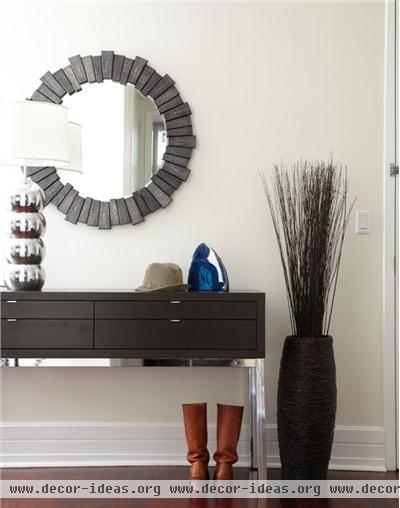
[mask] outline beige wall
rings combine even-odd
[[[198,145],[191,163],[192,175],[166,211],[153,214],[142,226],[116,228],[109,232],[69,224],[51,206],[45,211],[48,220],[46,272],[48,288],[132,288],[140,283],[146,265],[152,261],[176,261],[187,271],[192,253],[198,243],[205,240],[214,246],[227,266],[232,288],[257,288],[267,293],[267,387],[269,423],[275,422],[277,376],[283,339],[289,330],[285,293],[276,243],[257,171],[269,172],[275,162],[300,158],[327,158],[330,152],[348,165],[351,195],[358,195],[357,208],[373,210],[373,235],[356,237],[352,218],[345,248],[332,330],[335,340],[339,393],[337,423],[341,425],[382,425],[382,187],[384,7],[383,3],[296,3],[220,4],[155,4],[101,3],[16,6],[0,17],[0,96],[29,97],[45,71],[63,67],[70,55],[97,53],[103,49],[114,49],[116,53],[145,56],[160,73],[169,72],[191,105]],[[244,402],[246,373],[233,371],[183,370],[80,369],[8,370],[2,372],[2,404],[4,421],[45,420],[95,420],[180,421],[180,402],[194,400]],[[16,180],[12,169],[1,172],[1,195],[5,196]]]

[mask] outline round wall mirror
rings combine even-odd
[[[28,168],[29,176],[42,187],[46,196],[46,205],[51,203],[66,215],[66,220],[73,223],[80,222],[103,229],[110,229],[113,225],[136,224],[144,221],[145,216],[170,204],[172,194],[188,177],[190,172],[188,165],[195,143],[192,127],[190,107],[181,97],[171,77],[167,75],[161,77],[141,56],[132,59],[104,50],[101,55],[81,57],[77,55],[69,59],[70,64],[54,73],[48,72],[41,78],[42,83],[30,99],[67,105],[69,112],[69,120],[82,125],[82,158],[83,174],[68,172],[69,183],[65,184],[61,181],[56,168]]]
[[[85,93],[65,98],[64,103],[68,108],[70,121],[79,123],[82,127],[82,158],[83,174],[70,174],[69,182],[83,194],[99,200],[106,200],[113,196],[129,196],[149,183],[162,166],[167,143],[166,123],[152,99],[144,96],[134,87],[122,87],[111,81],[100,84],[95,84],[87,89]]]

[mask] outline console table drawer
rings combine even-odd
[[[93,318],[93,303],[85,301],[32,301],[28,300],[8,301],[1,301],[2,318],[46,319],[89,319]]]
[[[19,348],[24,349],[85,349],[93,347],[93,320],[55,320],[39,319],[35,320],[27,319],[20,319],[12,320],[2,319],[2,349],[15,349]]]
[[[256,302],[232,302],[210,301],[205,302],[197,301],[171,300],[169,301],[130,301],[126,302],[120,301],[107,301],[95,302],[95,319],[195,319],[212,319],[256,319]]]
[[[182,320],[177,322],[168,320],[136,320],[95,320],[95,349],[158,349],[163,350],[170,349],[203,350],[207,349],[214,350],[256,349],[256,320]]]

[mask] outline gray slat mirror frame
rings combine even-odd
[[[61,183],[56,167],[28,168],[27,173],[45,192],[45,206],[51,203],[66,215],[65,219],[73,224],[82,223],[101,229],[111,229],[113,225],[136,224],[142,223],[147,215],[170,204],[172,200],[171,196],[188,177],[190,173],[188,166],[196,141],[192,128],[191,111],[188,103],[183,101],[172,78],[166,73],[163,77],[153,69],[144,58],[137,56],[133,59],[117,54],[112,51],[102,51],[101,55],[85,56],[76,55],[68,59],[70,64],[52,73],[48,71],[40,79],[42,83],[33,94],[30,100],[61,104],[63,96],[81,92],[83,84],[100,83],[108,79],[123,85],[132,85],[145,97],[149,96],[154,102],[160,114],[164,117],[168,140],[162,166],[147,185],[136,191],[131,196],[112,199],[106,202],[80,196],[78,191],[70,184]]]

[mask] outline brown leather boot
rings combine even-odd
[[[182,404],[186,439],[188,447],[187,459],[191,464],[189,479],[198,480],[209,480],[208,464],[210,456],[207,447],[207,407],[206,403],[197,403],[193,404]]]
[[[243,407],[239,406],[218,404],[217,423],[217,450],[214,454],[214,459],[216,462],[216,468],[214,476],[214,480],[232,480],[233,476],[232,465],[238,460],[237,445],[239,440],[243,413]]]

